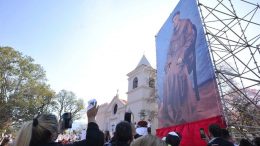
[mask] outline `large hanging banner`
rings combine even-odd
[[[213,68],[202,24],[198,10],[198,7],[195,0],[181,0],[162,27],[156,37],[157,68],[157,84],[159,99],[160,99],[158,115],[159,121],[159,128],[163,128],[173,126],[180,125],[214,117],[220,117],[222,114],[222,108]]]

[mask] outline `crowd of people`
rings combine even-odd
[[[85,139],[81,140],[75,140],[64,143],[63,141],[57,141],[59,128],[58,123],[56,116],[49,114],[44,114],[36,118],[31,121],[27,122],[22,126],[17,134],[15,139],[10,143],[10,137],[4,137],[1,141],[0,146],[179,146],[181,142],[182,138],[181,134],[173,131],[168,133],[165,137],[161,138],[151,134],[149,128],[143,128],[148,125],[144,121],[140,122],[138,127],[126,121],[122,121],[116,125],[115,131],[113,136],[111,137],[109,132],[107,131],[103,133],[99,128],[95,120],[96,115],[99,107],[95,105],[93,108],[87,111],[88,122]],[[216,124],[211,124],[208,129],[211,138],[205,138],[209,146],[236,146],[233,141],[227,129],[222,129]],[[260,146],[260,137],[256,137],[252,142],[246,139],[242,139],[239,144],[239,146]]]

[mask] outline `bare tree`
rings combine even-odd
[[[56,102],[53,109],[53,112],[56,112],[58,116],[59,121],[60,120],[63,113],[68,112],[70,112],[72,114],[72,118],[75,120],[79,118],[81,116],[79,115],[81,110],[84,109],[84,103],[82,99],[77,99],[76,95],[73,92],[65,90],[61,90],[56,96],[54,101]]]

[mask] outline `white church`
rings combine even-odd
[[[155,86],[156,70],[152,67],[144,55],[135,69],[127,74],[128,78],[128,82],[127,101],[120,99],[118,94],[114,97],[110,103],[105,103],[99,106],[99,110],[97,114],[96,120],[99,126],[100,130],[104,131],[108,130],[112,134],[115,130],[116,124],[123,120],[126,112],[132,112],[131,121],[133,123],[138,123],[138,121],[143,120],[147,121],[151,127],[152,132],[154,135],[158,126],[158,121],[157,116],[158,106],[156,101],[155,90]]]

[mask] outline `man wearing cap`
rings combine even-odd
[[[181,139],[180,134],[179,134],[176,132],[169,132],[165,138],[162,139],[165,140],[166,143],[172,146],[179,146]]]
[[[145,121],[139,121],[137,124],[136,132],[138,134],[134,136],[136,137],[134,138],[137,138],[141,136],[147,135],[148,133],[148,123]]]

